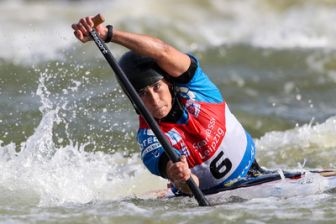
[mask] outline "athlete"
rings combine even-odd
[[[162,147],[142,116],[139,114],[139,129],[137,135],[137,140],[141,149],[141,157],[145,165],[151,173],[169,179],[174,189],[187,194],[191,193],[185,181],[192,177],[201,190],[206,190],[219,188],[228,182],[247,175],[259,167],[255,161],[256,150],[252,139],[229,109],[219,90],[203,71],[198,60],[193,55],[183,53],[159,39],[149,36],[127,32],[116,29],[109,25],[105,26],[101,24],[94,28],[106,43],[111,42],[124,46],[130,50],[121,57],[119,64],[139,94],[145,106],[156,120],[170,143],[181,157],[180,162],[173,163],[169,160]],[[72,25],[76,37],[83,43],[91,40],[89,33],[94,25],[91,16],[80,19],[78,23]]]

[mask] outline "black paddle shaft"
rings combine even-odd
[[[157,123],[153,117],[144,105],[141,99],[123,71],[120,67],[110,51],[94,29],[90,33],[91,36],[99,49],[111,67],[118,79],[121,86],[132,103],[138,110],[154,133],[161,144],[165,152],[170,160],[174,163],[180,161],[180,158],[163,134]],[[202,192],[191,177],[186,182],[200,206],[211,206],[207,200]]]

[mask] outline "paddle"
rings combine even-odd
[[[173,163],[180,161],[180,158],[168,141],[161,131],[160,128],[153,117],[144,105],[141,99],[123,71],[120,67],[110,51],[109,50],[102,39],[100,38],[95,29],[90,32],[92,38],[103,55],[113,70],[122,88],[133,104],[136,107],[156,136],[159,142],[160,142],[168,157]],[[201,191],[192,178],[186,181],[186,182],[197,201],[200,206],[209,206],[209,203]],[[104,18],[99,14],[93,18],[95,27],[103,22],[104,22]]]

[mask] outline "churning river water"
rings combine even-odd
[[[0,6],[0,223],[215,223],[336,223],[336,200],[335,186],[319,176],[311,175],[297,185],[280,182],[275,185],[229,192],[210,198],[217,205],[210,207],[198,207],[194,198],[157,199],[148,192],[166,188],[167,181],[151,175],[141,162],[138,147],[134,139],[137,128],[137,116],[118,84],[111,69],[93,43],[80,44],[73,36],[71,24],[84,16],[102,13],[110,24],[119,29],[148,34],[161,38],[182,51],[191,53],[199,58],[202,66],[212,80],[221,90],[232,111],[255,139],[257,148],[257,158],[263,166],[274,169],[299,169],[336,168],[336,25],[336,0],[286,0],[278,1],[256,0],[165,0],[55,1],[1,0]],[[109,43],[110,49],[117,58],[127,49]]]

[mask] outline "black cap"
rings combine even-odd
[[[129,51],[122,56],[119,61],[120,66],[136,90],[139,91],[149,85],[151,85],[162,79],[167,75],[157,64],[152,58],[140,55],[132,51]]]

